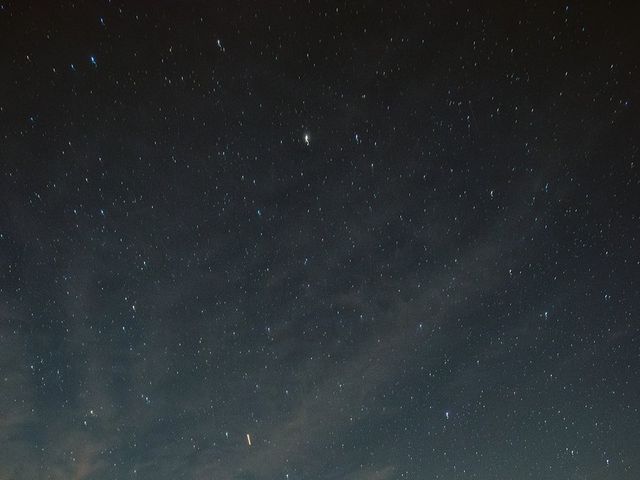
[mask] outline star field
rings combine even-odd
[[[0,0],[0,480],[206,479],[289,480],[509,479],[594,480],[640,478],[640,175],[640,54],[634,11],[618,3],[544,2],[288,2],[28,2]]]

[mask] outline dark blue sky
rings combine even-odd
[[[525,479],[574,480],[636,479],[640,476],[639,167],[639,41],[633,13],[620,5],[546,2],[475,3],[423,2],[28,2],[0,0],[0,478],[14,480],[215,479],[288,480]]]

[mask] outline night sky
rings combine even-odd
[[[632,2],[406,2],[245,1],[241,2],[0,1],[0,480],[325,480],[519,479],[584,480],[640,478],[640,38]]]

